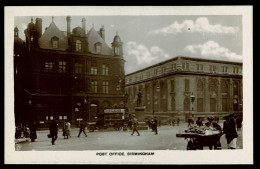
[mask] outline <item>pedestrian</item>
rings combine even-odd
[[[25,138],[29,138],[30,136],[30,129],[28,125],[26,124],[24,128],[24,136]]]
[[[235,115],[231,114],[229,115],[228,115],[224,117],[225,119],[223,126],[223,132],[225,135],[227,141],[228,149],[236,149],[236,144],[238,135],[236,130],[236,126],[234,118],[234,116]]]
[[[131,131],[132,129],[132,120],[130,118],[128,121],[128,125],[130,129]]]
[[[147,124],[150,129],[151,127],[151,123],[150,119],[147,119]]]
[[[202,123],[201,117],[198,117],[197,121],[196,122],[196,123],[199,127],[203,126],[203,121]]]
[[[35,139],[37,139],[37,135],[36,131],[37,129],[36,122],[33,122],[31,126],[30,127],[30,137],[32,143],[33,141],[34,143]]]
[[[205,126],[212,129],[221,130],[220,124],[219,126],[215,121],[214,123],[214,117],[210,116],[209,118],[208,116],[208,122],[205,123]]]
[[[56,119],[53,119],[49,127],[50,133],[50,135],[52,139],[51,143],[53,144],[51,145],[54,145],[56,140],[58,137],[58,125],[56,121],[54,120]]]
[[[16,138],[19,139],[19,138],[23,137],[23,127],[21,122],[16,128]]]
[[[80,122],[80,130],[79,131],[78,136],[79,138],[82,131],[85,135],[86,138],[87,136],[87,135],[85,131],[85,129],[86,125],[84,121]]]
[[[172,126],[175,126],[175,119],[173,119],[172,122]]]
[[[156,136],[158,134],[157,127],[157,120],[156,116],[153,120],[152,118],[152,126],[153,130],[155,133]]]
[[[242,126],[242,119],[241,115],[238,115],[236,119],[237,132],[238,130],[239,132]]]
[[[210,129],[213,130],[217,130],[221,131],[221,126],[215,122],[214,121],[214,117],[210,116],[209,118],[208,116],[208,122],[205,123],[205,126]],[[212,139],[209,139],[209,142],[212,144],[209,144],[209,149],[212,150],[212,146],[214,146],[215,151],[217,148],[218,150],[221,149],[220,136],[216,136],[218,137],[212,137]]]
[[[180,120],[178,116],[177,121],[177,126],[179,126],[179,125]]]
[[[65,126],[66,124],[64,120],[63,125],[63,136],[65,140],[66,133]]]
[[[190,117],[188,120],[188,127],[193,127],[191,126],[192,120]]]
[[[132,129],[133,129],[131,136],[132,134],[133,136],[134,132],[137,132],[138,136],[140,136],[140,133],[139,133],[137,128],[139,125],[137,118],[136,119],[135,115],[133,115],[132,125]]]
[[[67,138],[68,140],[68,137],[71,137],[70,133],[71,131],[71,124],[68,122],[66,122],[65,126],[65,130]]]

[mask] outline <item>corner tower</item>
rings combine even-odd
[[[118,56],[123,57],[123,42],[121,40],[120,36],[118,34],[118,32],[117,32],[112,43],[111,42],[112,46],[112,53],[114,56]]]

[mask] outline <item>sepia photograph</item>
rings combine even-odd
[[[5,14],[5,59],[5,162],[12,164],[62,164],[66,163],[73,164],[253,164],[253,129],[252,62],[253,58],[252,47],[252,6],[206,7],[98,7],[31,7],[5,7]],[[27,154],[28,159],[21,158]]]

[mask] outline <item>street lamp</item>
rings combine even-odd
[[[192,94],[190,96],[191,101],[192,105],[192,118],[193,116],[193,103],[195,100],[195,96],[193,95],[193,91]]]

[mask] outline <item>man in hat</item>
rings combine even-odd
[[[133,114],[132,127],[133,130],[131,135],[133,135],[136,130],[137,133],[139,137],[140,135],[140,134],[137,129],[138,125],[139,126],[137,118],[136,119],[135,114]]]
[[[225,121],[223,125],[223,132],[225,135],[227,141],[228,149],[236,149],[236,143],[238,135],[236,130],[236,126],[234,118],[234,115],[232,114],[225,116]]]
[[[205,126],[211,129],[216,130],[221,130],[220,124],[219,126],[215,121],[214,123],[214,117],[210,116],[209,118],[208,116],[208,122],[205,123]],[[221,149],[220,138],[220,136],[216,136],[218,137],[213,137],[208,141],[211,143],[213,143],[209,145],[209,149],[212,150],[212,146],[214,146],[214,149]]]
[[[196,122],[196,123],[199,127],[203,126],[203,123],[200,117],[199,116]]]
[[[213,129],[220,130],[221,130],[220,124],[219,126],[215,121],[214,123],[214,117],[210,116],[209,118],[208,116],[208,122],[205,123],[205,127],[206,126]]]
[[[51,143],[53,144],[51,145],[55,145],[55,142],[58,137],[58,128],[59,130],[58,124],[54,118],[49,127],[50,133],[52,139]]]

